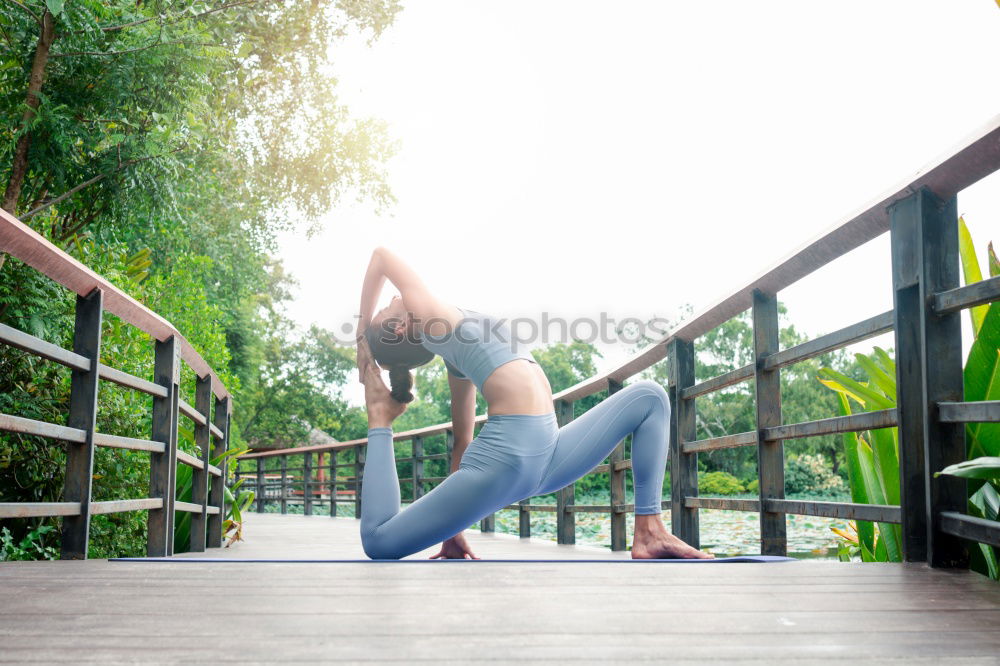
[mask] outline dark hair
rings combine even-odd
[[[390,389],[392,398],[401,403],[410,403],[414,398],[412,393],[413,379],[410,369],[426,364],[433,359],[434,354],[408,335],[399,335],[394,332],[393,325],[397,320],[393,319],[386,319],[379,325],[366,328],[365,335],[374,359],[379,365],[389,370]]]

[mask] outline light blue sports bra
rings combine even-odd
[[[459,378],[469,378],[481,393],[486,380],[497,367],[515,359],[524,359],[536,363],[530,352],[511,335],[510,328],[504,321],[476,311],[457,308],[464,316],[456,328],[440,336],[422,335],[421,344],[430,351],[442,357],[449,372]]]

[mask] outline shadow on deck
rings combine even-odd
[[[667,662],[812,663],[840,657],[913,663],[996,663],[1000,648],[1000,587],[976,574],[909,564],[850,564],[809,561],[762,564],[724,564],[503,562],[488,558],[580,559],[629,557],[600,548],[564,545],[468,530],[469,541],[483,560],[476,562],[432,562],[418,567],[404,563],[111,562],[102,560],[10,563],[0,568],[0,661],[36,662],[225,663],[424,661],[439,663],[563,661],[613,663],[640,660]],[[227,550],[209,549],[206,557],[257,558],[363,558],[354,519],[250,514],[246,541]]]

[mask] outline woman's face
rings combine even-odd
[[[396,295],[392,299],[389,304],[374,315],[370,324],[372,327],[381,325],[383,321],[388,320],[392,321],[394,328],[394,332],[398,335],[403,335],[407,333],[412,323],[412,315],[406,311],[400,296]]]

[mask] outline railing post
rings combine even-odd
[[[695,354],[693,342],[675,339],[669,343],[668,352],[669,394],[672,406],[670,424],[671,527],[672,533],[694,548],[700,548],[699,512],[697,508],[690,508],[685,505],[686,497],[698,497],[698,452],[686,453],[682,450],[684,443],[696,440],[695,400],[682,398],[682,391],[695,384]]]
[[[486,532],[495,532],[495,518],[496,514],[493,513],[483,518],[480,522],[480,531],[485,533]]]
[[[256,461],[256,512],[261,513],[265,512],[266,499],[264,458],[257,458]]]
[[[304,515],[308,516],[312,515],[312,453],[308,452],[303,455],[303,483]]]
[[[777,297],[755,289],[753,293],[753,318],[756,406],[756,425],[758,437],[758,475],[760,506],[761,553],[765,555],[786,555],[787,546],[785,514],[766,511],[768,500],[784,498],[784,469],[783,444],[781,440],[767,441],[764,436],[765,429],[781,425],[780,369],[765,370],[763,364],[766,357],[779,351],[779,326]]]
[[[67,426],[87,431],[85,442],[78,444],[68,443],[64,487],[64,501],[80,503],[79,515],[63,517],[61,536],[61,559],[86,559],[89,544],[90,504],[92,493],[94,446],[99,380],[100,347],[103,307],[103,295],[101,289],[95,288],[86,296],[77,296],[73,351],[90,359],[90,369],[86,372],[74,369],[72,373],[70,405]]]
[[[228,466],[226,458],[221,458],[218,467],[221,473],[219,477],[211,477],[210,481],[209,500],[210,505],[219,508],[219,513],[209,515],[208,522],[208,533],[207,542],[209,547],[221,547],[223,538],[222,526],[226,517],[225,494],[224,488],[228,478]],[[214,399],[213,421],[216,427],[222,434],[222,438],[214,437],[212,452],[213,458],[218,458],[227,452],[229,443],[230,397],[222,399]]]
[[[194,424],[194,437],[203,466],[201,470],[192,469],[192,503],[201,504],[202,508],[201,512],[192,514],[189,533],[189,548],[191,552],[205,552],[207,541],[207,529],[208,485],[211,435],[209,425],[211,421],[212,389],[212,377],[210,373],[197,379],[195,394],[195,409],[206,418],[205,425]]]
[[[412,465],[412,476],[413,480],[412,487],[412,496],[414,502],[424,494],[423,489],[424,466],[423,455],[423,441],[421,437],[414,437],[411,441]]]
[[[619,508],[625,504],[625,469],[616,469],[617,463],[624,461],[624,439],[618,443],[609,456],[610,501],[611,507],[611,550],[616,551],[623,551],[627,549],[626,526],[626,513]],[[612,379],[608,379],[608,393],[609,397],[623,388],[622,383]]]
[[[337,457],[338,452],[335,448],[330,450],[330,486],[329,490],[330,494],[330,517],[336,517],[337,513],[337,468],[338,470]]]
[[[355,450],[355,518],[360,521],[361,513],[361,502],[364,462],[365,458],[364,451],[364,445],[356,445]]]
[[[968,554],[962,540],[939,530],[940,511],[966,511],[967,491],[965,479],[950,476],[934,477],[934,473],[966,458],[965,424],[939,422],[937,402],[964,400],[960,312],[937,315],[931,305],[934,293],[959,287],[957,208],[955,197],[945,202],[925,188],[890,206],[897,345],[897,412],[899,440],[902,526],[905,560],[926,561],[933,567],[968,567]]]
[[[166,448],[163,453],[151,453],[150,466],[150,497],[163,499],[162,508],[148,511],[148,523],[147,552],[148,556],[165,556],[173,554],[173,530],[176,475],[176,458],[180,361],[180,347],[175,335],[166,340],[155,342],[154,381],[167,389],[167,397],[154,397],[152,413],[152,440],[165,443]]]
[[[280,455],[281,480],[280,489],[281,493],[280,506],[280,514],[287,514],[287,500],[288,494],[287,471],[287,455]]]
[[[557,492],[557,544],[575,544],[575,512],[571,509],[575,504],[575,480]],[[557,423],[560,428],[573,421],[573,401],[557,400],[555,407]],[[530,511],[520,510],[522,521],[529,524],[528,530],[530,530]]]

